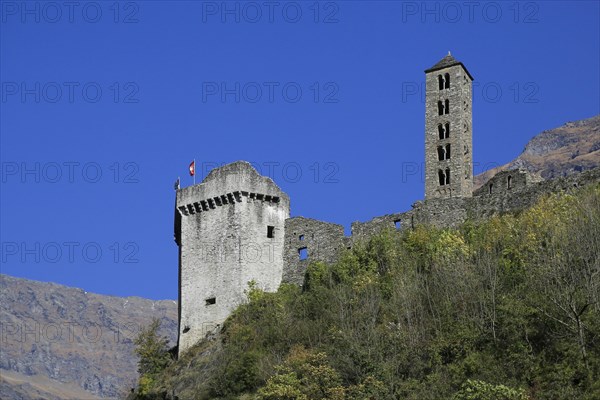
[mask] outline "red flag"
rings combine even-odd
[[[191,162],[189,166],[189,170],[190,176],[194,176],[195,174],[195,160]]]

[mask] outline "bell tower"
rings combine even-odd
[[[458,61],[449,53],[431,68],[425,70],[426,79],[425,140],[425,198],[471,197],[473,184],[472,171],[472,84],[473,78],[464,65]]]

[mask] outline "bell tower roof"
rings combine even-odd
[[[430,68],[424,71],[426,73],[432,72],[453,66],[458,65],[462,66],[462,67],[466,72],[469,77],[473,80],[474,79],[462,62],[459,61],[454,58],[449,51],[447,55],[434,65]]]

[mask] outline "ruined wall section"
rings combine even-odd
[[[490,216],[509,212],[516,212],[532,206],[544,196],[551,193],[557,193],[563,191],[569,191],[581,187],[600,182],[600,168],[565,177],[546,181],[541,181],[520,170],[505,171],[498,174],[476,191],[476,195],[466,204],[469,212],[469,217],[474,219],[489,218]],[[512,177],[513,186],[509,188],[507,178]],[[492,193],[489,193],[489,184],[493,183]]]
[[[504,193],[508,193],[518,191],[523,189],[527,186],[542,181],[539,179],[534,179],[534,177],[526,171],[522,169],[517,169],[513,170],[509,170],[500,172],[495,175],[473,193],[473,196],[496,195]]]
[[[352,241],[368,238],[386,228],[411,229],[418,225],[428,225],[440,228],[449,227],[456,227],[468,219],[484,219],[499,214],[519,211],[532,206],[544,195],[562,191],[600,181],[600,168],[567,177],[548,181],[541,181],[522,170],[510,170],[499,173],[474,193],[473,197],[468,198],[431,199],[413,204],[413,209],[404,213],[397,213],[375,218],[366,222],[353,222],[352,227]],[[401,221],[399,228],[395,221]],[[488,191],[491,184],[492,192]]]
[[[351,224],[351,238],[353,242],[365,239],[382,231],[382,230],[389,229],[401,230],[413,227],[414,219],[414,213],[410,211],[403,213],[398,213],[390,214],[374,218],[372,220],[365,222],[360,222],[356,221]]]
[[[179,355],[221,324],[239,304],[245,301],[245,293],[251,280],[255,281],[258,287],[268,291],[276,291],[280,284],[283,271],[283,257],[285,222],[289,217],[289,199],[270,178],[260,176],[248,162],[238,162],[213,170],[201,184],[178,190],[176,200],[175,237],[179,246],[180,276]]]
[[[347,239],[344,234],[344,228],[340,225],[302,217],[295,217],[285,220],[285,233],[283,282],[302,285],[304,281],[304,276],[309,262],[316,261],[321,261],[330,264],[336,262],[341,251],[347,247]]]
[[[329,263],[337,261],[340,251],[381,232],[384,228],[397,230],[412,229],[419,225],[435,226],[439,228],[456,227],[469,219],[478,220],[489,218],[495,215],[523,210],[532,206],[545,195],[573,189],[600,182],[600,167],[593,170],[549,181],[539,181],[522,170],[510,170],[499,173],[474,194],[471,198],[430,199],[416,202],[410,211],[379,216],[365,222],[353,222],[351,226],[351,237],[344,237],[342,226],[300,217],[286,220],[286,229],[284,271],[284,281],[302,285],[308,263],[312,261],[323,261]],[[303,245],[309,249],[307,260],[299,260],[298,251]],[[493,186],[491,195],[489,191],[489,183]],[[508,177],[511,177],[511,187],[508,186]],[[300,240],[298,235],[304,235],[304,239]]]

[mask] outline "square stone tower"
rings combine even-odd
[[[472,171],[472,84],[473,78],[464,65],[449,54],[426,71],[425,146],[425,199],[459,197],[471,197],[473,184]]]
[[[289,219],[290,199],[270,178],[262,176],[247,162],[239,161],[212,170],[200,184],[177,190],[175,216],[175,240],[179,247],[179,321],[178,350],[180,355],[210,332],[215,331],[239,304],[245,301],[248,282],[254,281],[259,289],[276,292],[282,280],[285,219]]]

